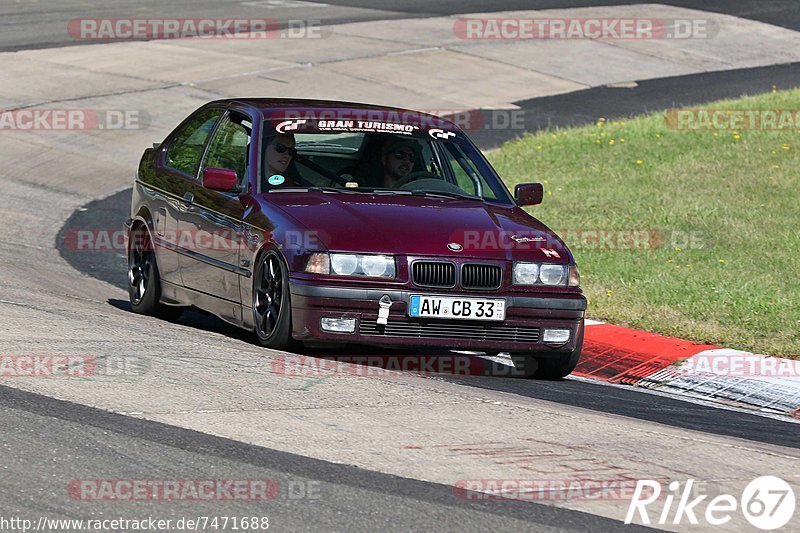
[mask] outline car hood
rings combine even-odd
[[[389,254],[405,254],[411,256],[433,256],[544,261],[567,263],[572,259],[565,245],[551,230],[516,206],[505,206],[469,200],[445,199],[417,196],[322,192],[312,191],[271,193],[264,195],[267,203],[288,215],[329,251],[341,251]]]

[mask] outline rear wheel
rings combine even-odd
[[[289,350],[297,344],[291,337],[291,307],[288,280],[288,271],[278,253],[271,250],[261,256],[254,271],[253,288],[253,318],[257,337],[260,344],[265,347],[277,350]]]
[[[133,228],[130,233],[128,256],[128,279],[129,299],[134,313],[158,317],[170,320],[178,319],[183,309],[181,307],[167,306],[160,303],[161,289],[160,276],[157,265],[155,250],[146,226],[138,225]]]

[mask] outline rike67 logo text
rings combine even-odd
[[[689,523],[693,525],[699,524],[698,516],[712,526],[722,526],[730,522],[735,514],[741,512],[751,525],[761,530],[775,530],[783,527],[793,518],[796,504],[794,491],[790,485],[782,479],[774,476],[762,476],[749,483],[739,498],[729,494],[721,494],[710,499],[708,494],[697,495],[694,491],[694,480],[689,479],[682,488],[680,481],[672,481],[668,486],[668,491],[663,499],[663,507],[658,511],[657,507],[663,491],[661,483],[651,480],[638,480],[625,520],[626,525],[637,520],[646,525],[653,523],[660,525],[672,524],[676,525]],[[652,509],[657,511],[655,519],[649,514]]]

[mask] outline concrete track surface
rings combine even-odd
[[[542,498],[537,502],[465,501],[453,487],[467,480],[699,480],[710,494],[739,494],[753,478],[776,474],[800,488],[799,425],[679,402],[566,381],[556,395],[551,385],[495,378],[485,381],[431,379],[395,372],[356,378],[348,369],[306,380],[280,372],[283,354],[261,349],[245,334],[221,327],[193,327],[206,321],[170,323],[129,313],[121,288],[78,272],[58,254],[55,245],[61,226],[81,206],[129,188],[141,150],[162,138],[187,113],[210,99],[243,94],[337,98],[428,109],[515,108],[515,102],[634,80],[769,66],[800,61],[800,36],[793,29],[714,14],[723,31],[717,39],[694,43],[578,43],[584,52],[555,43],[463,43],[453,37],[451,12],[414,16],[379,12],[367,6],[305,6],[297,17],[312,18],[310,9],[339,21],[323,41],[184,41],[41,47],[61,44],[55,28],[75,16],[135,16],[148,10],[133,11],[129,4],[105,3],[102,8],[64,1],[62,13],[43,8],[43,21],[53,21],[53,44],[36,37],[4,47],[21,51],[0,54],[0,108],[132,110],[144,118],[138,129],[75,131],[2,131],[0,145],[0,344],[3,355],[79,355],[102,361],[136,361],[135,371],[88,377],[4,378],[0,394],[0,429],[3,435],[1,517],[115,518],[268,515],[275,530],[561,530],[600,531],[622,529],[628,502],[620,498]],[[294,497],[285,491],[268,503],[140,501],[131,503],[74,499],[70,483],[88,479],[271,479],[283,487],[313,487],[317,498]],[[548,16],[700,16],[682,7],[633,5],[556,10]],[[752,528],[739,512],[725,528],[730,531]],[[706,429],[713,426],[758,427],[738,432]],[[33,16],[45,3],[19,3]],[[161,16],[182,16],[179,2]],[[669,523],[658,528],[686,531],[688,525]],[[476,13],[488,9],[467,1],[463,5]],[[707,417],[709,424],[691,423],[693,417]],[[627,402],[650,413],[641,417]],[[717,530],[702,523],[692,531]],[[800,516],[786,527],[800,528]],[[463,72],[484,73],[464,79]]]

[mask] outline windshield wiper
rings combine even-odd
[[[324,192],[347,193],[363,193],[365,191],[354,188],[349,188],[341,187],[343,188],[320,186],[307,186],[297,185],[299,186],[283,187],[278,187],[267,190],[267,193],[278,192],[300,191],[309,192]]]
[[[338,191],[340,189],[329,188],[331,187],[308,186],[298,185],[296,186],[280,187],[276,187],[268,190],[267,193],[280,192],[300,191],[309,192],[313,191],[318,192],[322,192],[334,190]]]
[[[402,189],[380,188],[360,188],[360,190],[369,190],[370,193],[375,194],[390,194],[420,196],[446,198],[451,199],[451,198],[483,201],[482,198],[472,195],[459,193],[451,191],[436,191],[414,190]]]
[[[359,189],[363,191],[372,194],[382,194],[386,195],[390,194],[411,195],[411,191],[406,190],[402,189],[380,188],[374,188],[367,187]]]
[[[483,201],[483,198],[477,196],[448,191],[433,191],[413,190],[410,192],[414,195],[419,195],[429,197],[450,198]]]

